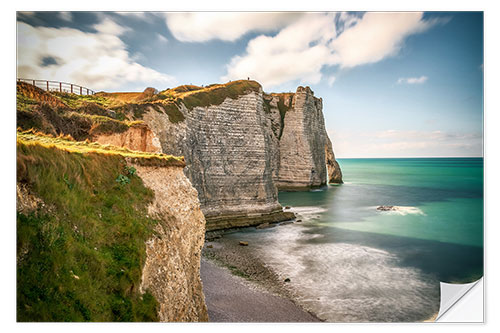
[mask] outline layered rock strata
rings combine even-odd
[[[155,110],[145,107],[142,119],[152,133],[149,147],[157,147],[158,141],[162,153],[185,156],[186,166],[184,172],[198,192],[201,208],[206,218],[208,230],[255,225],[267,222],[277,222],[294,218],[293,213],[283,211],[278,201],[278,190],[305,190],[323,186],[330,182],[341,183],[340,169],[335,159],[331,144],[326,132],[322,110],[322,100],[315,97],[309,87],[299,87],[295,93],[276,94],[266,95],[256,81],[248,81],[250,88],[235,96],[232,84],[241,86],[242,80],[221,86],[217,91],[210,90],[188,91],[189,97],[205,101],[210,94],[217,97],[215,103],[203,105],[191,105],[183,100],[177,100],[174,105],[182,115],[181,120],[173,122],[165,105],[157,104]],[[121,142],[128,147],[127,138],[117,137],[112,141],[107,137],[107,143]],[[226,93],[232,97],[221,98]]]
[[[147,152],[160,153],[162,149],[159,141],[155,134],[149,129],[149,127],[143,124],[139,124],[132,126],[124,132],[116,133],[99,134],[93,136],[93,141],[103,144],[108,144],[119,147],[127,147],[128,149]]]
[[[221,104],[194,108],[189,111],[182,103],[179,107],[185,118],[182,122],[172,123],[166,114],[158,112],[147,112],[143,118],[160,140],[163,153],[183,155],[187,165],[185,172],[198,192],[202,209],[207,221],[207,230],[245,226],[268,222],[277,222],[293,218],[293,213],[283,212],[278,200],[277,189],[273,181],[272,154],[272,135],[263,106],[262,90],[248,92],[236,99],[226,98]]]
[[[146,260],[142,273],[141,290],[148,290],[152,293],[159,304],[158,316],[160,320],[165,322],[178,321],[186,322],[201,321],[209,321],[200,276],[200,265],[201,249],[204,243],[205,225],[205,219],[200,207],[197,192],[184,174],[181,167],[172,166],[164,167],[134,165],[145,186],[153,190],[155,194],[154,200],[148,208],[148,215],[158,220],[153,236],[146,242]]]

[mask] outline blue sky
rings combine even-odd
[[[384,13],[169,13],[18,12],[18,76],[31,78],[67,81],[104,91],[141,91],[148,86],[164,89],[182,84],[202,85],[249,77],[260,82],[266,92],[294,91],[298,85],[309,85],[318,97],[323,98],[325,121],[337,157],[411,157],[434,156],[482,156],[483,88],[483,16],[482,12]]]

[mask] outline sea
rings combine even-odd
[[[279,202],[296,213],[298,222],[260,230],[250,227],[224,237],[248,240],[256,254],[281,277],[290,279],[288,285],[295,295],[296,302],[322,319],[331,322],[412,322],[428,320],[439,311],[439,282],[456,283],[468,283],[478,280],[483,274],[483,158],[389,158],[385,159],[338,159],[343,173],[344,184],[303,192],[279,192]],[[391,211],[376,210],[380,205],[393,206]]]

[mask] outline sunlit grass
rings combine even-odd
[[[126,157],[146,160],[153,158],[164,163],[182,163],[179,158],[134,152],[114,147],[74,141],[63,137],[56,138],[28,133],[18,133],[17,146],[17,183],[22,184],[43,201],[44,206],[31,213],[17,213],[17,321],[156,321],[158,303],[150,293],[143,294],[139,292],[141,273],[145,260],[146,240],[150,238],[157,222],[147,215],[147,207],[153,198],[153,192],[144,186],[141,179],[126,166]],[[128,182],[118,182],[120,178],[127,178]]]
[[[133,159],[136,163],[144,165],[173,166],[185,166],[184,157],[179,157],[165,154],[134,151],[125,148],[108,145],[103,145],[95,142],[83,141],[75,141],[63,136],[59,137],[54,137],[49,135],[45,135],[32,131],[17,131],[17,142],[26,145],[38,145],[47,148],[56,148],[64,151],[85,154],[97,153],[107,155],[120,156]]]

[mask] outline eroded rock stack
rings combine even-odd
[[[312,90],[308,87],[298,87],[296,93],[272,94],[267,98],[270,108],[271,118],[274,123],[273,128],[280,128],[272,133],[276,136],[277,152],[274,156],[276,169],[274,175],[274,181],[279,190],[305,190],[324,186],[328,183],[342,183],[342,178],[339,166],[335,159],[331,143],[325,128],[322,107],[322,99],[314,97]]]

